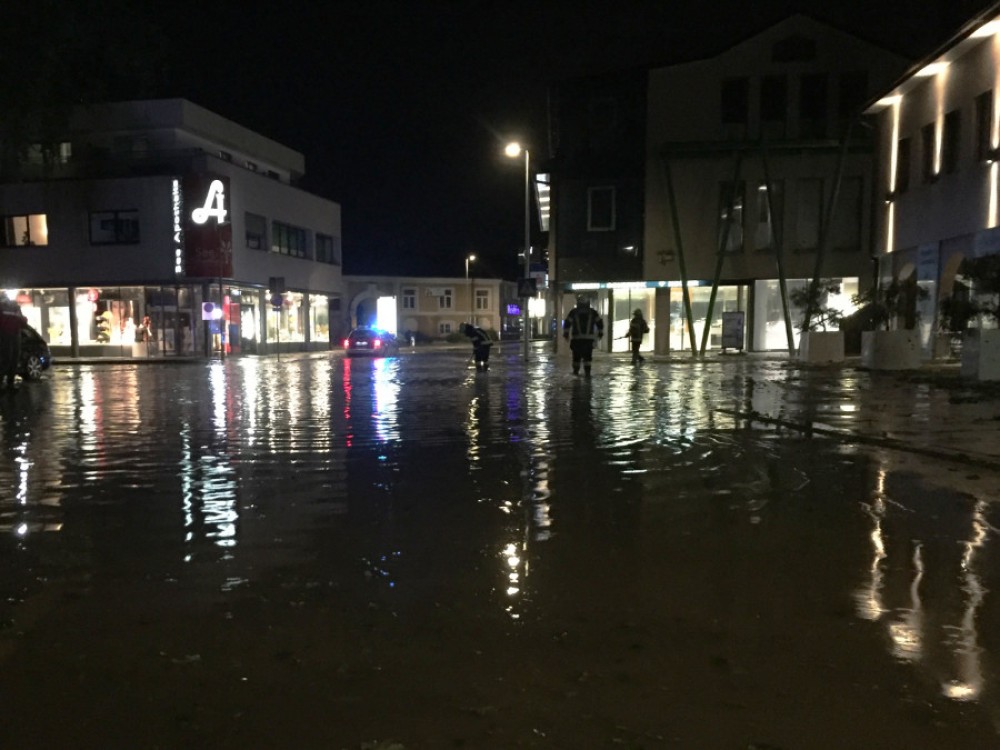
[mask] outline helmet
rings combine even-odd
[[[642,313],[641,309],[637,308],[633,311],[633,316],[637,316],[641,317]]]
[[[576,302],[578,306],[589,306],[590,302],[588,297],[582,294],[578,294],[576,298]]]

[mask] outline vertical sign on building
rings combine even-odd
[[[184,213],[183,234],[185,276],[216,278],[233,276],[232,259],[232,227],[229,208],[229,178],[210,174],[186,175],[183,182],[183,209]]]
[[[171,197],[172,201],[172,244],[175,266],[175,275],[180,277],[185,275],[182,213],[183,209],[181,182],[175,177],[172,181]]]

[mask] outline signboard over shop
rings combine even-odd
[[[188,277],[229,277],[233,276],[232,253],[232,225],[229,219],[229,177],[209,174],[194,174],[183,177],[183,274]]]

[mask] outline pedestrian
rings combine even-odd
[[[635,309],[626,334],[620,338],[625,338],[629,339],[632,356],[631,360],[633,365],[644,362],[644,357],[641,356],[640,351],[641,345],[645,334],[649,332],[649,328],[647,323],[643,317],[641,309]]]
[[[16,302],[8,298],[5,292],[0,292],[0,388],[15,389],[15,379],[20,361],[21,341],[21,331],[26,326],[27,322]]]
[[[570,342],[570,347],[572,354],[572,367],[574,375],[579,375],[581,362],[586,376],[591,376],[592,353],[595,343],[603,337],[603,321],[599,313],[590,306],[589,299],[583,295],[578,295],[577,304],[568,314],[563,324],[563,337]]]
[[[489,360],[490,350],[493,343],[488,333],[483,329],[477,326],[471,324],[463,323],[461,327],[461,332],[472,340],[473,352],[477,371],[487,371],[489,368]]]

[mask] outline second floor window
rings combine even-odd
[[[588,231],[611,231],[615,229],[616,216],[615,195],[615,187],[593,187],[588,189],[588,196],[587,227]]]
[[[721,95],[721,119],[723,124],[735,124],[744,125],[748,124],[749,108],[749,79],[744,77],[727,79],[722,82]]]
[[[990,159],[993,144],[992,137],[993,105],[993,91],[987,91],[976,97],[975,104],[976,128],[976,156],[979,161],[986,161]]]
[[[719,205],[719,213],[720,219],[718,231],[720,244],[725,234],[725,252],[741,252],[744,248],[744,203],[745,183],[741,181],[735,185],[731,182],[720,184]]]
[[[10,247],[48,245],[47,215],[43,214],[30,214],[28,215],[10,215],[2,217],[4,234],[3,239],[3,246]]]
[[[137,210],[122,210],[117,211],[91,212],[90,217],[90,243],[94,245],[127,244],[137,244],[140,240],[139,215]]]
[[[403,288],[401,293],[402,299],[402,307],[409,310],[416,309],[416,304],[417,290],[414,288]]]
[[[326,263],[333,265],[341,265],[341,261],[340,242],[338,237],[317,233],[316,236],[316,261]]]
[[[267,245],[266,236],[266,221],[265,217],[247,212],[245,215],[245,225],[246,245],[248,249],[261,250],[266,249]]]
[[[306,230],[280,222],[274,220],[272,230],[272,252],[299,258],[308,258],[307,249]]]
[[[921,128],[921,145],[922,151],[921,168],[922,180],[926,183],[933,181],[936,177],[936,170],[937,166],[935,157],[936,149],[936,135],[934,123],[929,123]]]
[[[908,191],[910,183],[911,161],[911,144],[912,142],[910,138],[899,139],[898,145],[895,190],[898,195]]]
[[[446,288],[442,290],[438,299],[440,309],[451,309],[453,305],[453,290],[450,288]]]
[[[941,151],[941,172],[948,174],[954,173],[957,169],[959,157],[959,149],[961,125],[960,110],[954,110],[944,115]]]
[[[489,302],[489,289],[476,289],[475,294],[475,310],[485,311],[490,309]]]

